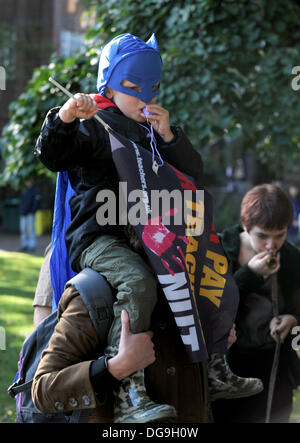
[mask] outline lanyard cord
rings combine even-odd
[[[158,150],[154,133],[153,127],[150,123],[150,129],[146,126],[143,125],[139,123],[139,125],[146,129],[147,133],[147,138],[150,138],[150,145],[152,153],[152,167],[153,171],[157,174],[158,172],[158,168],[164,165],[164,162]],[[157,163],[155,159],[155,154],[157,155],[160,161],[160,164]]]

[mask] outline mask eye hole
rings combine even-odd
[[[153,85],[152,88],[152,92],[154,92],[158,89],[160,85],[160,81],[159,81]]]
[[[140,86],[133,83],[125,79],[124,78],[121,82],[121,85],[126,88],[137,92],[141,92],[142,90]]]

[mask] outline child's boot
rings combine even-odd
[[[144,381],[144,371],[140,370],[122,380],[118,387],[114,392],[114,423],[143,423],[157,421],[165,422],[177,416],[176,409],[172,406],[165,404],[162,405],[154,403],[149,397],[146,392]]]
[[[257,394],[263,390],[263,384],[261,380],[257,378],[243,378],[234,374],[229,367],[225,354],[214,353],[216,354],[212,354],[208,362],[208,382],[211,402],[212,401],[223,398],[224,399],[231,399],[251,396]]]

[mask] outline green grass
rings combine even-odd
[[[5,329],[5,350],[0,350],[0,422],[15,422],[16,418],[15,407],[15,400],[11,399],[7,394],[7,388],[11,383],[17,371],[17,364],[20,350],[23,342],[26,337],[33,329],[33,309],[32,304],[40,268],[43,258],[42,257],[19,253],[0,251],[0,327]]]
[[[40,267],[42,263],[43,257],[34,256],[25,254],[0,251],[0,327],[5,328],[6,338],[6,350],[0,350],[0,422],[15,422],[16,418],[15,405],[15,401],[7,395],[7,389],[16,374],[18,358],[20,349],[25,338],[33,329],[33,309],[32,304],[39,273]],[[300,423],[300,389],[294,392],[294,407],[291,422],[295,422]]]
[[[294,392],[294,396],[293,401],[294,399],[294,405],[292,414],[291,419],[290,421],[294,423],[300,423],[300,388],[298,387],[299,388],[295,391]]]

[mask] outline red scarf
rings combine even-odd
[[[105,109],[109,107],[117,107],[115,103],[109,99],[99,94],[92,94],[90,95],[93,100],[97,102],[97,105],[98,109]]]

